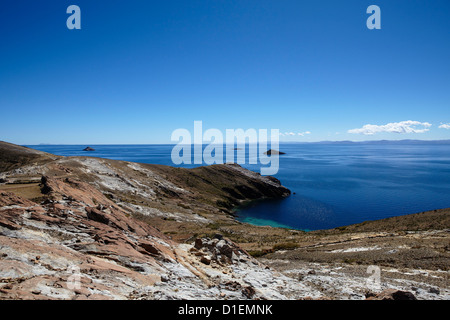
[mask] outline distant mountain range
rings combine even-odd
[[[309,142],[280,142],[285,143],[308,144],[369,144],[378,145],[393,144],[391,145],[402,144],[420,145],[431,144],[446,144],[444,145],[450,144],[450,140],[419,140],[405,139],[403,140],[384,140],[352,141],[348,140],[342,141],[331,141]]]

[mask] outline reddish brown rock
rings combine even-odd
[[[132,279],[138,288],[151,285],[160,280],[160,276],[139,273],[140,265],[150,268],[159,268],[155,259],[174,259],[171,240],[154,228],[143,222],[134,220],[130,214],[111,202],[101,193],[85,183],[65,179],[45,178],[43,183],[49,196],[54,199],[38,204],[13,194],[4,192],[0,193],[0,202],[2,206],[0,214],[0,227],[19,232],[23,232],[23,236],[12,238],[0,235],[2,253],[0,257],[0,271],[11,278],[0,277],[0,299],[99,299],[126,298],[128,293],[123,291],[122,278]],[[66,286],[73,266],[79,268],[81,285],[73,290]],[[92,281],[92,277],[106,279],[107,285]],[[14,257],[22,257],[20,261],[10,259]],[[36,266],[41,274],[35,274]],[[167,243],[167,248],[158,242]],[[57,271],[58,276],[50,276]],[[150,239],[159,239],[157,243]],[[61,244],[65,241],[70,241],[65,245]]]
[[[371,296],[366,299],[367,300],[417,300],[415,296],[410,292],[393,289],[387,289],[377,294]]]
[[[20,217],[19,216],[23,211],[19,209],[8,209],[6,210],[2,210],[1,214],[0,215],[0,226],[7,228],[11,230],[17,230],[21,228],[17,221],[18,221]]]
[[[147,253],[153,255],[160,256],[161,254],[161,250],[159,250],[155,244],[145,240],[140,240],[138,246],[144,250],[139,252]]]
[[[9,192],[0,191],[0,207],[11,206],[31,207],[36,205],[36,203],[18,196],[13,193]]]

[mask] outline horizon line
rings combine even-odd
[[[279,141],[280,144],[307,144],[330,143],[364,143],[389,142],[387,143],[396,142],[449,142],[450,144],[450,139],[386,139],[382,139],[380,140],[331,140],[309,141]],[[75,146],[87,146],[94,145],[92,146],[111,145],[178,145],[179,143],[172,142],[170,143],[95,143],[91,144],[79,143],[69,143],[65,144],[57,143],[50,143],[28,144],[16,144],[23,146]],[[207,145],[210,144],[214,145],[214,143],[209,143],[203,142]],[[261,141],[264,142],[271,142],[269,141]],[[237,142],[233,143],[237,145]],[[247,141],[245,144],[249,144]],[[223,143],[224,145],[227,143]]]

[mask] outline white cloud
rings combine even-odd
[[[281,133],[278,135],[283,136],[294,136],[298,135],[300,136],[304,136],[308,134],[312,134],[311,133],[310,131],[306,131],[304,132],[295,133],[293,132],[287,132]]]
[[[446,123],[448,124],[441,124],[439,127],[439,128],[444,129],[450,129],[450,123]]]
[[[385,125],[375,125],[369,124],[365,125],[361,128],[354,129],[348,130],[348,133],[355,134],[372,135],[385,132],[388,133],[409,134],[410,133],[423,133],[427,132],[432,125],[427,122],[423,122],[415,121],[407,120],[409,121],[404,121],[393,123],[389,123]]]

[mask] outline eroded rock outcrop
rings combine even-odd
[[[410,292],[394,289],[387,289],[377,294],[372,293],[367,295],[367,299],[366,300],[416,300],[418,299]]]
[[[311,296],[311,290],[263,266],[232,241],[219,235],[212,239],[206,238],[197,239],[192,245],[176,243],[155,228],[144,222],[134,219],[130,211],[119,206],[89,184],[75,179],[43,177],[41,187],[45,192],[47,198],[39,203],[28,200],[8,192],[0,192],[0,299],[178,299],[219,298],[236,299],[263,298],[288,298],[294,292],[301,294],[306,292]],[[285,289],[292,285],[296,290],[289,290],[286,296],[279,288],[281,284]]]

